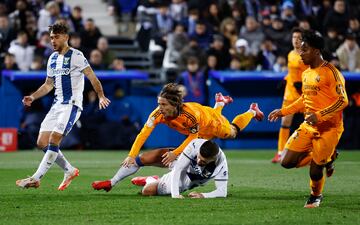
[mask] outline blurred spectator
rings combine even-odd
[[[224,44],[227,49],[235,47],[235,44],[238,38],[238,34],[235,20],[232,18],[225,18],[221,23],[220,29],[220,33],[225,37],[224,42]]]
[[[172,31],[173,25],[173,20],[170,16],[169,13],[169,9],[167,4],[160,4],[158,8],[158,12],[156,13],[154,25],[152,32],[152,37],[154,40],[156,45],[160,46],[164,51],[166,47],[167,35]]]
[[[101,37],[100,39],[99,37],[97,44],[97,48],[102,54],[102,60],[103,64],[107,67],[112,63],[116,56],[115,52],[113,50],[109,49],[108,42],[107,38],[105,37]]]
[[[195,33],[196,21],[198,21],[200,17],[199,9],[195,8],[193,8],[189,10],[189,14],[188,18],[183,22],[185,23],[187,27],[187,31],[189,35]]]
[[[47,60],[50,55],[51,55],[53,51],[53,47],[52,47],[49,33],[46,31],[42,33],[36,47],[35,52],[34,52],[36,56],[40,56]]]
[[[287,30],[291,30],[293,27],[297,25],[297,19],[294,13],[294,4],[290,1],[286,1],[282,4],[281,9],[281,19],[283,20],[285,29]]]
[[[260,13],[262,9],[261,5],[260,0],[244,0],[245,10],[246,8],[246,14],[251,17],[252,17],[258,21],[260,21],[261,20]]]
[[[184,98],[185,103],[186,102],[195,102],[199,103],[203,105],[207,105],[207,99],[206,78],[204,73],[201,69],[200,66],[199,61],[200,60],[195,57],[189,57],[187,61],[187,70],[181,74],[179,78],[176,83],[178,83],[184,85],[186,94]]]
[[[46,70],[46,67],[44,63],[44,59],[43,57],[39,55],[35,55],[33,60],[30,66],[30,69],[31,71]]]
[[[338,35],[338,34],[335,28],[330,27],[327,32],[327,34],[324,38],[324,44],[325,48],[324,49],[324,53],[330,55],[334,53],[335,53],[338,48],[342,43],[342,41]]]
[[[360,72],[360,51],[359,46],[356,42],[356,37],[355,35],[350,33],[351,34],[347,34],[344,43],[337,49],[336,53],[339,59],[340,63],[340,67],[342,70],[346,70],[354,72]]]
[[[71,14],[71,9],[70,4],[69,6],[66,2],[65,4],[65,0],[55,0],[55,1],[58,5],[60,10],[61,16],[65,18],[69,18]]]
[[[81,38],[79,33],[71,33],[70,35],[69,44],[70,46],[83,52],[84,52],[81,44]]]
[[[90,19],[87,19],[85,23],[84,28],[80,33],[80,35],[82,43],[83,50],[85,51],[85,55],[88,55],[90,51],[96,48],[98,39],[102,36],[101,32],[95,24],[93,19],[89,18]]]
[[[61,16],[60,11],[59,5],[54,1],[49,1],[46,5],[44,9],[40,10],[39,14],[39,18],[37,22],[38,30],[38,37],[40,37],[41,33],[45,32],[43,31],[48,31],[48,26],[50,26],[52,24]]]
[[[318,29],[321,31],[323,31],[323,21],[324,19],[327,15],[332,9],[332,1],[330,0],[322,0],[321,3],[320,7],[316,15],[316,21],[318,21]]]
[[[187,18],[188,14],[188,8],[187,3],[183,0],[172,0],[170,5],[169,8],[169,12],[170,16],[174,21],[179,22],[183,21],[183,19]]]
[[[82,8],[80,6],[76,6],[72,9],[71,13],[70,17],[69,17],[74,27],[74,31],[76,32],[80,32],[84,27],[83,25]]]
[[[270,16],[264,16],[261,22],[262,31],[263,30],[270,29],[272,24],[272,20],[271,20]]]
[[[230,65],[231,57],[229,52],[229,48],[226,48],[224,45],[224,39],[222,35],[217,34],[213,36],[213,41],[211,45],[211,46],[207,52],[208,55],[215,55],[217,59],[217,65],[216,69],[219,70],[223,70],[227,69]]]
[[[245,26],[241,28],[240,33],[240,38],[242,38],[246,40],[249,44],[251,54],[256,55],[257,55],[260,49],[260,46],[265,37],[258,23],[255,19],[254,17],[248,16],[246,20]]]
[[[234,56],[231,59],[230,64],[230,68],[229,66],[230,71],[237,71],[241,69],[241,61],[238,57]]]
[[[257,60],[258,68],[256,69],[265,70],[273,70],[273,67],[276,61],[277,56],[276,47],[272,42],[271,39],[265,39],[261,45],[261,50],[258,55]]]
[[[299,0],[295,1],[287,0],[283,2],[289,2],[293,3],[294,2],[296,4],[294,8],[295,9],[295,13],[298,18],[301,17],[309,17],[313,15],[313,9],[315,8],[315,4],[313,4],[317,1],[311,0]]]
[[[71,20],[67,17],[59,16],[61,17],[58,17],[56,21],[57,23],[61,23],[66,24],[69,28],[70,32],[74,32],[75,30]]]
[[[35,15],[33,15],[33,14],[28,8],[27,2],[24,0],[20,0],[16,1],[16,10],[9,14],[9,18],[12,29],[13,27],[16,31],[25,30],[26,30],[26,26],[28,22],[28,19]]]
[[[257,67],[256,66],[255,64],[256,60],[254,56],[250,54],[248,43],[245,39],[238,39],[236,43],[236,47],[234,52],[232,52],[233,58],[234,58],[238,59],[240,63],[239,68],[239,70],[253,70]]]
[[[206,57],[206,53],[203,48],[200,47],[196,39],[193,38],[192,40],[191,38],[187,46],[186,45],[180,53],[179,63],[179,69],[183,70],[187,68],[187,59],[192,56],[197,58],[199,61],[200,67],[204,66],[205,64]]]
[[[25,107],[21,119],[20,123],[19,136],[19,148],[22,149],[32,149],[36,147],[37,138],[41,123],[44,118],[46,114],[44,110],[44,105],[43,107],[42,101],[34,101],[31,107]]]
[[[290,51],[291,47],[291,34],[288,30],[284,29],[284,24],[282,20],[278,17],[276,17],[272,20],[272,24],[271,27],[265,30],[264,32],[267,38],[271,39],[273,42],[277,47],[279,53],[285,55]]]
[[[173,32],[168,35],[167,42],[167,47],[164,56],[163,63],[163,67],[166,68],[178,68],[178,61],[180,57],[180,53],[184,47],[188,44],[189,41],[185,29],[184,25],[183,25],[179,23],[175,26],[174,32]]]
[[[103,62],[103,57],[101,52],[97,49],[93,49],[90,54],[89,61],[90,64],[93,70],[103,70],[107,69],[106,65]]]
[[[245,24],[246,15],[244,10],[240,7],[233,7],[231,13],[232,18],[235,20],[237,30],[239,31]]]
[[[81,128],[81,139],[85,149],[97,148],[101,146],[101,140],[98,139],[99,133],[99,124],[103,124],[105,121],[105,116],[104,111],[99,109],[96,92],[92,90],[88,91],[85,99],[84,100],[84,105],[82,113],[80,120],[82,125]]]
[[[35,16],[31,15],[30,17],[29,15],[26,26],[25,31],[28,35],[28,42],[30,45],[34,45],[34,46],[38,43],[38,39],[37,34],[38,34],[37,23]]]
[[[9,53],[5,53],[5,55],[3,63],[1,65],[1,70],[19,70],[19,69],[16,63],[14,54]]]
[[[125,65],[123,60],[118,58],[114,58],[116,59],[113,59],[112,63],[109,68],[109,69],[117,71],[122,71],[126,70]]]
[[[276,72],[283,72],[287,71],[287,66],[286,57],[282,55],[280,55],[276,58],[276,62],[273,67],[273,71]]]
[[[211,71],[212,70],[216,70],[217,64],[217,59],[215,55],[208,55],[207,58],[207,64],[205,70],[207,72]]]
[[[191,34],[190,33],[190,38],[196,40],[199,46],[200,47],[205,50],[206,50],[209,48],[211,41],[212,43],[212,38],[211,33],[207,27],[204,21],[200,20],[196,21],[195,32]]]
[[[158,4],[156,0],[141,0],[138,7],[137,8],[137,14],[138,20],[140,24],[140,28],[137,34],[136,38],[139,45],[142,51],[148,51],[151,38],[151,34],[154,21],[155,21],[155,17],[157,10],[156,8]]]
[[[307,18],[303,18],[299,20],[299,28],[300,28],[305,31],[307,30],[311,30],[312,28],[310,23],[308,19]]]
[[[0,15],[0,52],[4,52],[7,51],[10,45],[10,42],[16,38],[16,31],[10,26],[8,17],[5,15]]]
[[[13,54],[14,56],[15,54],[15,60],[20,70],[24,71],[28,71],[33,60],[34,54],[34,46],[30,46],[28,43],[28,38],[27,34],[23,31],[20,31],[17,36],[17,39],[11,42],[8,52]]]
[[[355,17],[351,17],[349,21],[349,27],[347,33],[353,33],[356,37],[357,44],[360,45],[360,26],[359,19]]]
[[[221,13],[220,13],[218,5],[217,6],[216,2],[212,2],[209,6],[207,15],[206,16],[206,20],[212,28],[213,31],[215,32],[219,32],[220,25],[223,19]]]
[[[338,30],[337,31],[339,35],[345,35],[348,27],[349,17],[349,15],[346,9],[346,4],[345,0],[335,0],[333,8],[326,16],[323,21],[323,25],[324,33],[330,28],[328,27],[333,27]]]

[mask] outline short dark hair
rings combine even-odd
[[[323,50],[324,46],[324,40],[320,33],[315,31],[303,31],[302,34],[302,39],[304,43],[306,43],[311,47],[320,50],[320,51]]]
[[[296,27],[292,28],[291,32],[292,34],[295,33],[303,33],[303,29],[299,27]]]
[[[69,32],[69,28],[66,24],[58,22],[54,23],[54,24],[49,26],[49,33],[51,33],[51,32],[55,34],[68,34]]]
[[[164,86],[159,94],[159,98],[160,97],[167,99],[171,105],[179,107],[182,106],[183,102],[183,93],[179,85],[175,83],[169,83]]]
[[[214,142],[210,140],[207,140],[201,145],[200,150],[200,155],[205,158],[211,158],[215,156],[219,153],[219,146]]]

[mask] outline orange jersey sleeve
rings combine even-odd
[[[286,107],[281,109],[281,112],[283,116],[290,115],[299,112],[301,112],[305,107],[303,100],[303,96],[301,96],[294,102]]]
[[[147,121],[143,127],[141,131],[137,136],[134,142],[128,155],[131,157],[135,158],[139,153],[141,148],[156,126],[157,124],[161,122],[161,116],[160,112],[158,108],[156,108],[149,116]]]
[[[345,89],[345,81],[343,76],[334,66],[327,62],[324,62],[321,66],[313,69],[309,69],[303,72],[303,100],[305,107],[305,112],[312,112],[316,113],[319,122],[327,121],[334,126],[339,125],[342,121],[342,110],[347,106],[348,102],[347,95]]]

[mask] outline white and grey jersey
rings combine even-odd
[[[208,140],[204,139],[195,139],[190,142],[179,157],[175,164],[172,172],[171,189],[171,193],[173,197],[178,196],[179,194],[179,180],[184,178],[186,175],[191,181],[191,185],[190,189],[199,185],[203,185],[212,179],[216,180],[215,181],[216,190],[212,192],[208,193],[203,193],[204,196],[208,198],[213,197],[226,197],[227,191],[228,169],[226,157],[222,150],[220,149],[215,161],[207,165],[202,167],[197,164],[197,158],[200,151],[201,145]]]
[[[72,104],[77,106],[82,109],[83,94],[84,86],[84,75],[82,72],[89,64],[82,52],[74,48],[70,48],[63,56],[57,52],[52,53],[49,58],[47,65],[47,76],[53,79],[54,83],[55,91],[55,97],[54,101],[63,104]]]

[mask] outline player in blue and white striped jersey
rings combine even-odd
[[[36,172],[30,177],[25,179],[17,180],[16,185],[23,188],[35,187],[39,187],[41,179],[55,162],[64,170],[64,179],[58,188],[60,190],[65,190],[73,179],[79,175],[79,170],[70,164],[59,149],[62,138],[68,134],[79,118],[82,110],[82,106],[84,85],[84,75],[89,79],[99,99],[99,109],[105,109],[110,103],[109,99],[105,97],[101,84],[81,51],[69,47],[68,43],[69,35],[68,36],[69,28],[64,24],[60,23],[56,23],[49,27],[49,31],[52,45],[55,51],[49,58],[47,66],[47,77],[44,84],[37,89],[33,94],[24,97],[22,101],[25,106],[31,106],[33,101],[42,97],[49,93],[55,87],[55,97],[53,105],[43,121],[41,125],[37,142],[38,148],[43,149],[45,154]]]
[[[226,197],[227,195],[228,169],[226,156],[216,143],[205,139],[195,139],[188,144],[188,145],[179,157],[174,163],[172,171],[164,175],[160,179],[156,179],[156,176],[146,177],[148,178],[141,177],[135,178],[131,181],[135,184],[140,185],[140,180],[145,179],[145,185],[142,191],[142,195],[170,195],[174,198],[184,198],[180,193],[205,184],[212,179],[214,179],[216,188],[213,192],[205,193],[191,192],[188,197],[195,198],[205,198]]]

